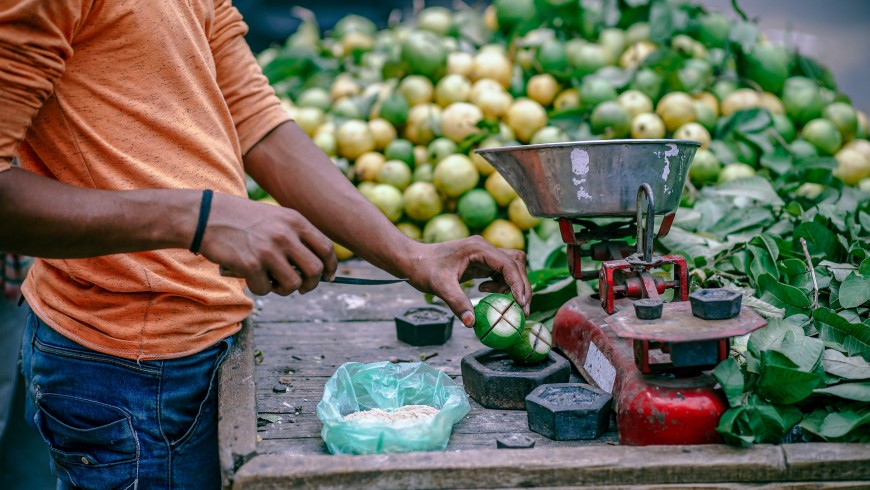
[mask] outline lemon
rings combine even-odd
[[[525,247],[525,239],[522,230],[510,221],[502,219],[497,219],[484,229],[481,235],[484,239],[494,246],[499,248],[523,250]]]
[[[598,44],[588,43],[581,46],[572,53],[569,61],[574,70],[574,76],[580,78],[593,73],[608,64],[609,53]]]
[[[531,215],[525,202],[520,197],[515,197],[508,206],[508,218],[518,227],[522,230],[526,231],[539,225],[542,220]]]
[[[626,31],[626,42],[630,44],[650,40],[650,25],[646,22],[634,22]]]
[[[759,43],[748,53],[742,59],[741,68],[744,75],[759,85],[764,91],[778,93],[782,90],[789,73],[790,56],[784,48],[768,44]]]
[[[538,49],[536,56],[536,60],[540,67],[542,73],[562,73],[566,71],[568,66],[568,59],[565,45],[561,42],[557,40],[547,40]]]
[[[617,95],[616,91],[610,83],[602,79],[593,77],[586,77],[583,82],[580,91],[580,101],[581,105],[584,109],[591,110],[603,102],[617,100]]]
[[[508,205],[517,195],[515,190],[508,183],[499,172],[493,172],[486,180],[484,184],[485,189],[491,194],[496,201],[498,205],[503,207]]]
[[[547,359],[551,350],[553,343],[551,332],[541,323],[533,321],[526,321],[524,328],[519,340],[505,349],[508,356],[518,364],[529,365],[537,364]]]
[[[363,194],[365,196],[393,222],[397,222],[401,218],[403,209],[402,202],[402,193],[396,188],[388,184],[375,184],[367,193]]]
[[[300,107],[296,109],[295,121],[309,136],[313,136],[318,128],[325,122],[325,114],[321,109],[314,107]]]
[[[780,99],[775,95],[769,92],[763,92],[760,97],[760,106],[768,110],[772,114],[785,114],[785,109]]]
[[[529,141],[530,144],[543,144],[564,142],[569,140],[568,136],[561,128],[553,126],[547,126],[536,132]]]
[[[495,293],[482,298],[474,308],[475,321],[474,330],[477,337],[485,346],[495,349],[504,349],[520,341],[525,325],[525,316],[521,307],[512,296]]]
[[[441,118],[440,130],[443,135],[457,142],[461,142],[467,137],[479,132],[477,125],[483,118],[483,113],[478,107],[472,104],[464,102],[455,102],[444,109]]]
[[[414,106],[422,104],[426,104],[432,101],[434,94],[434,88],[431,81],[427,78],[419,75],[409,75],[400,82],[397,90],[406,100],[409,106]],[[383,107],[381,116],[386,118],[383,113]]]
[[[703,43],[709,47],[722,47],[728,39],[731,28],[731,21],[719,12],[713,11],[701,15],[698,19],[698,39]]]
[[[447,138],[441,137],[442,138],[437,138],[430,143],[427,148],[428,160],[434,164],[438,163],[444,158],[457,152],[457,146],[455,142]]]
[[[424,29],[439,35],[443,36],[448,34],[452,26],[453,20],[452,12],[448,8],[438,6],[424,8],[417,16],[417,24],[420,29]]]
[[[423,232],[423,241],[426,243],[437,243],[465,238],[469,236],[469,231],[467,227],[457,215],[453,214],[440,214],[429,220],[424,227]]]
[[[719,160],[713,153],[706,149],[699,149],[696,153],[689,169],[689,177],[692,183],[697,186],[701,186],[710,183],[716,182],[719,176],[722,166]]]
[[[853,107],[846,103],[842,102],[834,102],[825,107],[823,113],[824,117],[832,122],[840,132],[843,141],[850,141],[854,136],[858,129],[858,118],[857,113]]]
[[[477,80],[472,84],[472,88],[468,100],[475,104],[478,104],[478,100],[484,93],[491,92],[504,92],[505,90],[500,83],[495,80],[487,78],[484,78]]]
[[[683,92],[671,92],[664,96],[659,102],[656,108],[656,114],[660,116],[664,124],[667,131],[673,132],[679,127],[687,123],[695,121],[694,101],[689,95]]]
[[[421,104],[413,107],[410,111],[408,117],[408,121],[405,127],[405,138],[416,144],[425,145],[432,141],[440,131],[441,127],[441,117],[442,111],[439,105],[433,104]]]
[[[441,38],[431,32],[422,30],[410,33],[401,44],[401,57],[413,74],[421,75],[432,78],[438,76],[446,70],[447,56],[447,51],[441,43]]]
[[[495,170],[489,162],[483,157],[471,150],[469,156],[481,176],[490,176]],[[483,140],[478,146],[479,149],[493,148],[497,148],[502,146],[501,142],[495,136],[490,136]]]
[[[492,50],[480,51],[474,58],[474,64],[471,78],[475,81],[486,78],[492,79],[496,81],[505,89],[509,89],[512,72],[512,65],[510,61],[504,53]]]
[[[553,103],[554,110],[561,111],[580,107],[579,92],[574,88],[570,88],[559,93]]]
[[[833,155],[842,145],[842,137],[837,127],[829,120],[820,118],[812,120],[805,125],[801,132],[801,136],[815,147],[821,155]]]
[[[336,136],[339,156],[353,160],[365,153],[375,149],[374,136],[366,123],[359,120],[349,120],[342,124],[338,129]]]
[[[497,24],[500,29],[507,32],[512,30],[521,24],[530,21],[536,17],[536,9],[534,0],[495,0],[493,3],[495,10],[497,20]]]
[[[845,145],[844,148],[849,148],[854,149],[858,151],[862,154],[870,161],[870,141],[863,139],[854,139]]]
[[[824,103],[818,85],[812,80],[802,77],[790,77],[785,83],[782,94],[782,102],[785,107],[787,115],[799,126],[805,124],[811,120],[821,117],[824,107]]]
[[[429,162],[429,153],[427,147],[422,145],[415,145],[413,149],[414,159],[414,166],[415,168],[421,165]]]
[[[815,146],[808,142],[802,139],[795,139],[790,145],[792,152],[797,160],[818,156],[819,153]]]
[[[354,163],[354,171],[358,179],[362,181],[376,181],[379,172],[386,160],[384,156],[380,153],[372,151],[373,152],[367,152],[359,156]]]
[[[623,52],[619,59],[619,66],[625,69],[633,69],[638,68],[641,63],[651,54],[656,51],[656,46],[648,41],[640,41],[632,44]]]
[[[859,190],[866,193],[870,193],[870,178],[864,178],[859,182],[857,186]]]
[[[413,240],[418,241],[422,241],[422,230],[416,225],[412,223],[406,222],[401,222],[396,225],[399,230],[404,234]]]
[[[662,77],[650,69],[641,69],[636,74],[634,79],[631,84],[631,88],[638,90],[646,94],[654,101],[658,100],[662,92],[664,81]]]
[[[317,132],[313,138],[315,145],[328,156],[335,156],[337,151],[337,141],[334,133],[328,132]]]
[[[541,104],[533,100],[525,98],[521,98],[516,100],[509,108],[505,117],[505,121],[511,128],[519,141],[528,142],[534,133],[545,126],[547,122],[547,114]]]
[[[384,150],[388,144],[396,139],[397,135],[396,129],[386,120],[381,118],[377,118],[369,121],[368,125],[373,137],[376,149],[380,150]]]
[[[458,201],[456,211],[459,216],[462,220],[470,229],[475,230],[482,229],[496,219],[498,212],[498,207],[493,197],[487,191],[480,189],[472,189],[461,196]]]
[[[703,104],[708,107],[715,117],[718,117],[720,109],[719,102],[717,98],[713,93],[704,91],[694,96],[697,101]]]
[[[437,84],[435,88],[435,102],[444,107],[445,107],[457,102],[464,102],[469,100],[471,89],[471,82],[465,76],[457,74],[451,74],[442,78]]]
[[[607,56],[607,64],[612,65],[616,64],[620,56],[626,48],[626,36],[623,30],[616,28],[606,28],[601,30],[598,41],[599,45],[601,45]]]
[[[395,139],[387,145],[384,151],[384,157],[389,160],[401,160],[409,166],[415,165],[414,148],[410,141],[403,139]]]
[[[502,90],[495,91],[491,90],[482,92],[476,99],[475,103],[485,117],[493,119],[499,119],[506,113],[513,101],[512,97],[506,92]]]
[[[331,96],[333,101],[337,101],[340,99],[356,95],[361,92],[361,87],[350,75],[344,74],[340,74],[334,81],[331,88]]]
[[[756,175],[754,168],[744,163],[738,162],[726,164],[721,171],[717,180],[719,184],[742,178],[752,177]]]
[[[618,96],[617,100],[628,112],[630,118],[633,118],[639,114],[652,112],[654,108],[652,101],[648,95],[638,90],[627,90]]]
[[[445,195],[449,197],[458,197],[476,186],[479,180],[479,175],[474,165],[469,158],[464,155],[459,154],[455,154],[447,157],[440,162],[435,166],[433,177],[433,182],[438,189]]]
[[[653,113],[644,113],[636,116],[632,119],[630,132],[633,139],[659,139],[665,137],[665,127],[664,123],[659,116]]]
[[[390,184],[400,190],[404,190],[411,182],[412,176],[411,169],[404,162],[397,160],[387,160],[381,167],[378,172],[376,181],[380,183]]]
[[[860,152],[853,148],[845,148],[836,153],[835,157],[838,163],[838,167],[832,173],[839,178],[847,185],[856,185],[863,179],[870,177],[870,161]]]
[[[615,101],[606,101],[596,106],[591,115],[591,128],[594,133],[600,135],[606,139],[612,139],[623,138],[630,133],[631,125],[631,120],[627,109]]]
[[[717,115],[713,111],[708,104],[696,100],[694,104],[695,120],[704,127],[709,131],[713,131],[715,129],[718,119]]]
[[[333,116],[335,116],[346,119],[361,119],[362,117],[360,106],[350,98],[346,97],[338,100],[332,105],[330,111]]]
[[[734,91],[727,95],[723,102],[721,107],[723,115],[727,116],[739,111],[761,106],[762,102],[761,98],[757,92],[751,89],[743,88]]]
[[[528,97],[534,100],[543,106],[549,106],[554,100],[560,89],[559,85],[555,78],[547,72],[532,76],[527,83],[526,90]]]
[[[784,114],[775,114],[772,116],[775,129],[786,142],[790,142],[795,138],[796,130],[790,118]]]
[[[341,45],[344,55],[348,55],[356,53],[360,53],[371,50],[374,45],[374,39],[372,36],[358,32],[351,32],[344,35],[341,40]]]
[[[456,51],[458,52],[453,52],[448,55],[447,66],[447,74],[457,74],[467,78],[470,77],[473,71],[474,63],[473,57],[470,53]]]
[[[432,182],[434,177],[433,178],[434,169],[432,163],[424,163],[416,166],[413,172],[412,177],[412,182]]]
[[[410,218],[417,221],[424,222],[439,214],[443,208],[443,204],[436,188],[432,183],[426,182],[414,182],[404,191],[402,200],[405,213]]]
[[[693,140],[701,143],[700,149],[706,149],[710,147],[711,137],[709,131],[701,125],[695,122],[687,123],[679,127],[673,134],[674,139]]]
[[[298,107],[312,107],[320,109],[322,111],[326,111],[332,103],[332,98],[329,92],[322,88],[318,87],[314,87],[305,90],[298,97],[296,102]]]
[[[813,200],[819,197],[824,190],[825,190],[825,186],[820,184],[808,182],[799,186],[794,192],[798,196],[804,197]]]

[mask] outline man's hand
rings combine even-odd
[[[408,276],[410,283],[419,290],[433,293],[445,301],[450,309],[456,314],[467,327],[474,326],[475,319],[471,302],[460,287],[460,283],[471,279],[482,278],[491,278],[479,286],[480,291],[506,293],[510,291],[528,314],[531,295],[531,287],[525,272],[526,264],[525,253],[521,251],[495,248],[478,235],[469,238],[436,244],[420,245],[416,252]]]
[[[212,209],[204,235],[201,252],[205,257],[221,266],[222,274],[245,279],[249,288],[254,294],[263,295],[274,292],[285,297],[297,290],[303,294],[314,289],[322,277],[333,278],[337,267],[332,241],[295,210],[274,206],[224,194],[215,194]]]

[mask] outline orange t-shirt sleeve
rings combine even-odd
[[[257,63],[244,37],[248,29],[237,9],[231,5],[230,0],[216,0],[214,23],[210,37],[210,43],[216,66],[218,83],[231,112],[239,138],[243,156],[272,130],[280,124],[290,119]]]
[[[56,83],[64,72],[65,65],[72,55],[72,40],[90,8],[92,0],[18,0],[0,3],[0,109],[0,171],[9,170],[15,146],[21,141],[43,104],[52,94]]]

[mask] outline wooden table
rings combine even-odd
[[[241,489],[294,488],[505,488],[535,486],[608,486],[623,488],[652,488],[662,484],[680,484],[680,488],[755,488],[762,483],[777,488],[784,481],[789,488],[870,488],[870,447],[863,445],[829,444],[802,444],[740,448],[718,446],[620,447],[612,430],[595,441],[552,441],[528,430],[525,411],[484,409],[471,399],[472,411],[455,426],[447,451],[365,456],[330,456],[319,434],[322,426],[314,412],[326,381],[344,361],[374,362],[388,360],[425,361],[461,383],[460,358],[482,347],[472,332],[456,321],[451,339],[442,346],[413,347],[397,340],[393,316],[404,308],[424,304],[423,295],[407,285],[357,286],[322,284],[315,292],[283,298],[273,295],[258,299],[251,321],[247,323],[222,371],[220,397],[221,457],[225,486]],[[537,441],[534,450],[495,450],[495,438],[512,434],[523,434]],[[360,277],[385,277],[384,273],[358,260],[343,264],[339,274]]]

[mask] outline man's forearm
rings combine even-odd
[[[353,249],[360,256],[393,274],[400,275],[407,271],[406,267],[412,267],[413,256],[411,250],[416,243],[406,237],[372,204],[361,195],[347,179],[294,122],[289,122],[279,126],[252,148],[244,158],[246,170],[265,190],[284,206],[296,209],[317,227],[334,240]]]
[[[112,191],[86,189],[68,185],[18,169],[13,168],[0,174],[0,250],[47,258],[77,258],[167,248],[187,248],[195,231],[201,193],[193,190],[158,190]]]

